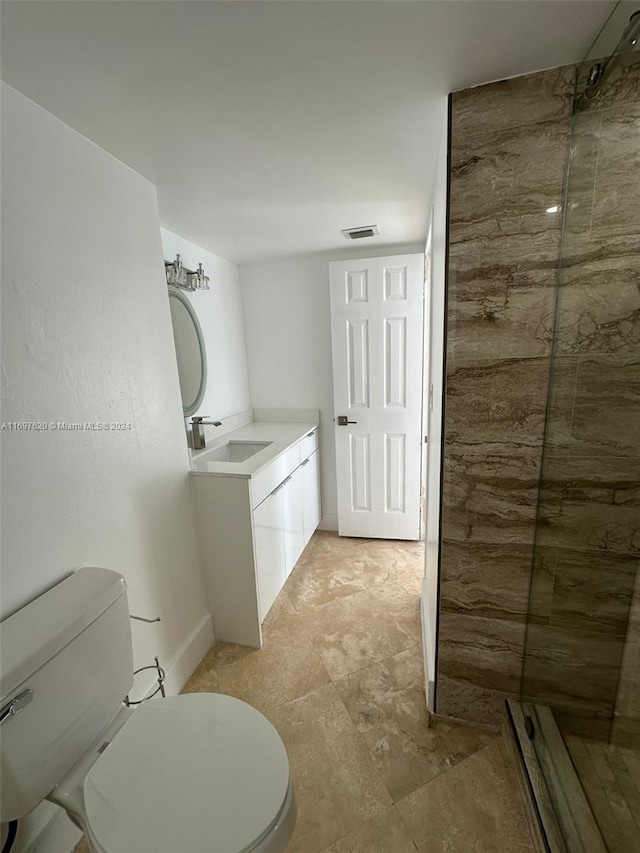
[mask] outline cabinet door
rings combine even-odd
[[[264,500],[253,512],[256,565],[259,599],[260,622],[263,621],[286,580],[284,537],[282,520],[282,489],[277,489]]]
[[[317,449],[308,459],[304,460],[301,467],[302,473],[303,497],[302,495],[303,517],[304,541],[306,546],[320,522],[321,514],[319,471],[319,453]]]
[[[303,493],[302,478],[303,467],[298,467],[286,481],[282,490],[283,520],[285,553],[286,575],[289,575],[302,552],[305,544],[304,539],[302,497]]]

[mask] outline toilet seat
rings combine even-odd
[[[133,713],[83,779],[85,831],[93,848],[102,853],[237,853],[271,849],[265,841],[284,822],[287,810],[295,809],[286,752],[277,731],[258,711],[240,700],[217,694],[191,694],[145,702]]]

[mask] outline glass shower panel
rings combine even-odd
[[[614,16],[579,71],[564,203],[554,215],[563,215],[563,234],[536,534],[522,684],[522,701],[551,710],[610,851],[640,851],[640,450],[640,50],[616,53],[593,100],[579,99],[595,75],[596,57],[605,65],[610,59],[602,45],[616,45],[632,13],[640,8],[640,3],[619,3]]]

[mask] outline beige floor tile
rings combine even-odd
[[[313,637],[314,644],[331,678],[335,680],[395,654],[415,644],[413,637],[396,614],[370,592],[365,591],[332,601],[305,614],[307,626]]]
[[[215,658],[215,651],[213,647],[203,659],[182,689],[182,693],[205,692],[218,692],[219,689]]]
[[[532,847],[520,801],[513,767],[505,745],[501,739],[484,748],[397,803],[397,808],[421,853],[467,853],[531,853]]]
[[[364,744],[333,685],[327,685],[300,699],[282,704],[267,714],[279,732],[287,750],[296,791],[298,818],[294,837],[288,848],[288,853],[318,853],[391,805],[391,799]]]
[[[308,584],[320,584],[320,579],[303,577],[310,574],[327,575],[324,579],[324,584],[332,584],[336,588],[328,590],[327,600],[357,591],[363,587],[373,588],[378,585],[390,582],[396,583],[399,590],[413,590],[419,592],[424,565],[424,546],[422,542],[411,542],[341,537],[335,533],[317,531],[312,539],[287,583],[289,587],[297,586],[296,595],[303,597]],[[321,591],[309,590],[306,601],[299,603],[303,608],[323,603]],[[293,600],[297,608],[299,601]]]
[[[422,542],[388,542],[384,540],[371,540],[364,546],[367,564],[361,581],[370,589],[382,584],[392,584],[400,592],[420,592],[421,580],[424,569],[424,546]]]
[[[496,739],[499,735],[473,727],[437,720],[429,728],[429,717],[425,704],[422,651],[414,646],[380,663],[366,668],[335,682],[336,688],[367,746],[391,796],[396,801],[410,793]]]
[[[383,603],[388,612],[394,615],[398,622],[410,635],[416,644],[422,644],[421,601],[420,584],[417,589],[405,586],[400,579],[380,584],[370,587],[371,594]]]
[[[326,853],[416,853],[416,848],[406,827],[394,806],[368,821],[328,848]]]
[[[220,643],[215,646],[217,674],[220,692],[242,699],[263,712],[308,693],[329,682],[330,678],[314,645],[305,624],[305,617],[283,607],[265,627],[263,648],[259,650],[231,644]]]
[[[270,628],[278,623],[279,620],[282,616],[295,614],[296,610],[285,588],[283,588],[278,595],[262,624],[263,636],[263,640],[265,632],[269,632]]]
[[[424,697],[419,600],[423,557],[423,544],[342,538],[332,533],[316,533],[263,623],[264,645],[262,651],[220,642],[203,660],[187,684],[184,692],[219,690],[249,702],[268,716],[281,734],[289,756],[298,805],[298,823],[287,853],[360,853],[432,853],[529,853],[528,836],[519,804],[513,770],[496,734],[438,719],[429,729]]]
[[[337,599],[362,591],[364,587],[361,579],[365,564],[362,560],[334,553],[335,549],[325,547],[322,542],[309,553],[305,553],[288,579],[285,587],[297,611],[308,610]]]

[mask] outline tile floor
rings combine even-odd
[[[529,853],[533,850],[520,801],[511,758],[501,734],[440,719],[430,725],[425,707],[419,603],[423,551],[421,543],[347,539],[317,531],[264,622],[264,647],[259,651],[220,642],[204,657],[183,692],[219,691],[241,698],[261,710],[279,731],[286,746],[296,788],[299,820],[287,853],[507,853]]]

